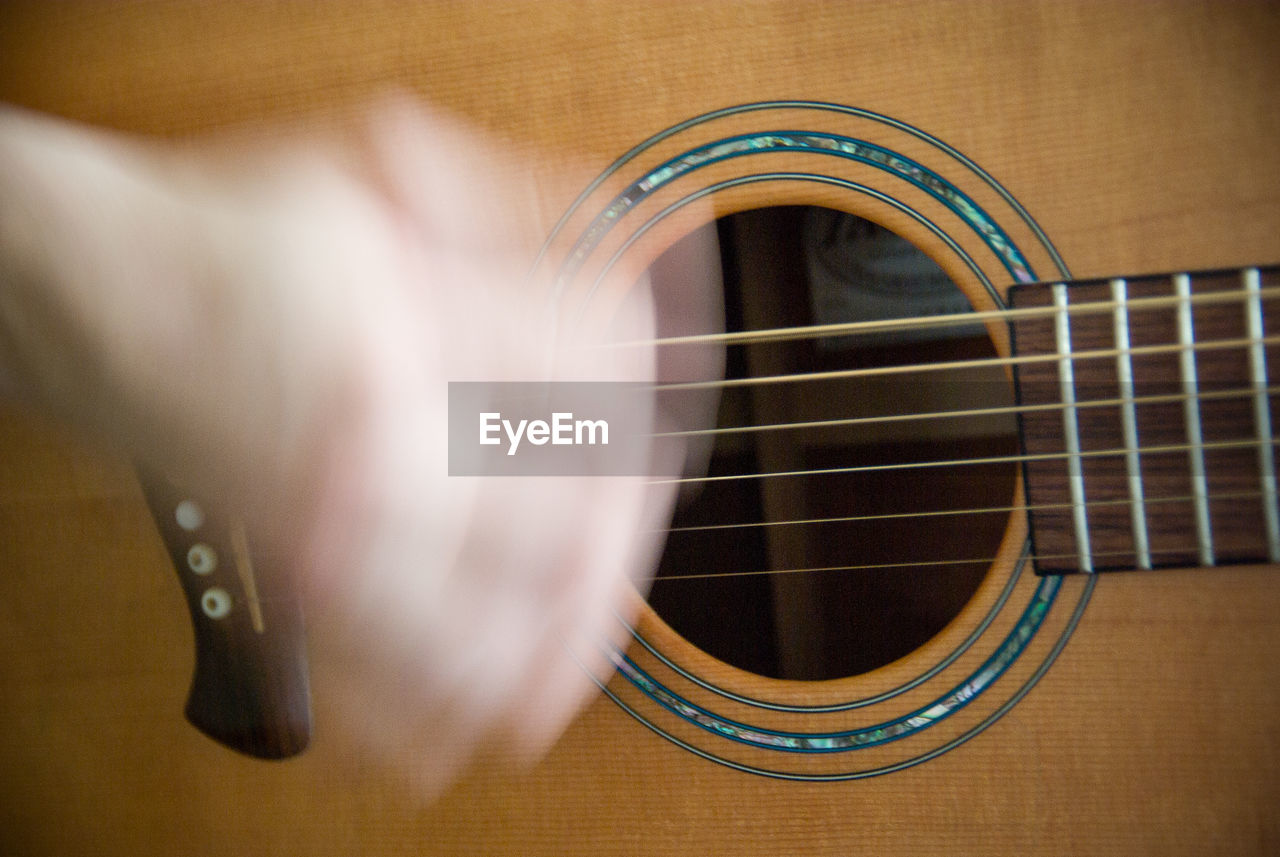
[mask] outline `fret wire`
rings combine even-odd
[[[1052,286],[1053,304],[1060,311],[1054,316],[1055,338],[1059,358],[1058,363],[1060,398],[1065,406],[1061,412],[1066,453],[1069,490],[1072,502],[1072,519],[1079,566],[1084,572],[1093,573],[1091,547],[1085,505],[1086,501],[1075,398],[1074,370],[1069,318],[1067,314],[1068,298],[1065,284],[1059,283]]]
[[[682,526],[647,531],[656,534],[704,532],[737,529],[750,529],[775,526],[804,526],[832,523],[850,523],[921,518],[950,517],[970,515],[1028,513],[1072,508],[1070,503],[1052,503],[1015,506],[977,507],[962,509],[935,510],[920,512],[883,513],[879,514],[771,521],[752,521],[733,523]],[[1211,495],[1211,500],[1227,500],[1254,499],[1262,496],[1262,492],[1224,492]],[[1152,505],[1164,503],[1186,503],[1194,501],[1192,495],[1151,498],[1146,502]],[[1089,508],[1125,505],[1130,503],[1129,499],[1090,500]]]
[[[719,578],[735,578],[771,575],[805,574],[833,572],[879,570],[896,568],[911,569],[967,565],[994,564],[999,557],[973,558],[876,563],[785,569],[756,569],[748,571],[706,572],[666,575],[654,575],[642,578],[642,582],[680,581]],[[1033,560],[1067,560],[1075,558],[1075,554],[1058,553],[1054,554],[1027,554],[1027,558]],[[1127,557],[1131,555],[1131,551],[1104,551],[1094,553],[1095,557]],[[1179,555],[1183,553],[1181,549],[1153,549],[1152,554]]]
[[[1000,321],[1010,323],[1051,317],[1056,312],[1052,306],[977,311],[933,316],[888,319],[717,333],[697,334],[607,343],[598,348],[654,347],[718,344],[743,345],[844,336],[934,329]],[[1194,305],[1220,304],[1251,300],[1247,292],[1226,290],[1192,295],[1188,300]],[[1184,303],[1187,299],[1166,295],[1129,299],[1130,311],[1165,309]],[[1070,315],[1104,314],[1114,311],[1113,301],[1090,301],[1071,305]],[[1260,289],[1259,299],[1280,298],[1280,286]]]
[[[1270,444],[1272,433],[1267,392],[1267,375],[1265,349],[1260,345],[1250,346],[1250,375],[1255,389],[1254,402],[1255,425],[1259,442],[1258,461],[1263,492],[1263,508],[1269,556],[1272,562],[1280,562],[1280,509],[1278,509],[1277,490],[1273,450]],[[1260,278],[1258,268],[1247,268],[1242,274],[1243,285],[1249,296],[1246,306],[1247,332],[1251,338],[1262,336],[1263,328]]]
[[[1111,280],[1110,286],[1113,299],[1116,305],[1113,316],[1113,336],[1118,353],[1116,357],[1117,380],[1122,393],[1121,420],[1125,449],[1126,468],[1130,499],[1130,514],[1132,538],[1139,568],[1150,569],[1151,565],[1143,486],[1138,448],[1136,405],[1129,335],[1129,315],[1127,305],[1127,284],[1123,278]]]
[[[1188,445],[1187,453],[1195,502],[1197,539],[1201,565],[1214,565],[1214,551],[1207,496],[1208,490],[1203,448],[1203,438],[1198,401],[1188,398],[1184,403],[1184,421]],[[1188,301],[1177,306],[1176,314],[1179,342],[1187,348],[1179,353],[1180,370],[1184,387],[1192,392],[1199,390],[1194,347],[1195,341],[1192,309]],[[1190,276],[1178,273],[1172,278],[1175,292],[1179,297],[1190,298]]]
[[[966,465],[1020,463],[1074,458],[1078,459],[1124,455],[1123,447],[1104,450],[1087,450],[1076,453],[1069,452],[977,457],[965,459],[935,460],[889,464],[856,465],[840,467],[785,471],[773,471],[693,477],[678,477],[648,480],[647,484],[656,485],[704,483],[767,478],[827,475],[850,473],[882,472]],[[1245,440],[1204,442],[1200,449],[1209,450],[1251,448],[1259,444],[1255,438]],[[1187,452],[1190,447],[1186,444],[1147,446],[1141,451],[1148,455]],[[1272,445],[1278,444],[1280,440],[1273,440]]]
[[[1066,407],[1058,402],[1045,404],[998,406],[983,408],[903,414],[895,414],[808,421],[699,429],[652,433],[649,437],[660,438],[692,437],[767,431],[813,429],[944,419],[980,417],[1056,411]],[[1122,406],[1130,402],[1137,405],[1178,403],[1190,394],[1156,394],[1123,398],[1091,399],[1075,402],[1075,408]],[[1220,391],[1200,392],[1200,400],[1209,400],[1257,396],[1260,391],[1251,386]],[[1280,386],[1263,387],[1262,394],[1280,393]]]
[[[992,367],[1002,367],[1061,361],[1061,355],[1054,353],[1005,357],[983,358],[930,363],[887,366],[768,376],[700,381],[661,383],[649,387],[656,392],[672,392],[743,387],[758,384],[771,384],[901,375],[918,372],[951,371]],[[1130,353],[1136,355],[1166,354],[1234,348],[1245,348],[1255,345],[1268,345],[1280,343],[1280,335],[1258,339],[1244,338],[1185,344],[1138,346],[1130,348]],[[1074,352],[1070,358],[1075,361],[1115,357],[1118,353],[1115,348]]]

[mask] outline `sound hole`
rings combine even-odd
[[[727,346],[722,353],[725,378],[755,378],[802,373],[846,373],[833,379],[725,387],[710,408],[720,429],[765,425],[802,427],[716,433],[709,455],[695,453],[648,602],[685,639],[718,659],[752,672],[777,678],[819,680],[861,674],[903,657],[936,636],[970,599],[990,566],[1008,519],[1017,469],[1011,463],[911,466],[926,462],[956,462],[1016,455],[1015,423],[1011,414],[896,420],[895,415],[1009,407],[1013,397],[1002,368],[849,375],[849,371],[995,356],[984,328],[968,326]],[[727,331],[750,330],[966,311],[968,301],[927,256],[882,227],[825,209],[773,208],[736,214],[716,224],[723,270],[723,317]],[[691,294],[678,244],[650,270],[661,315],[680,329]],[[677,355],[662,354],[660,368],[669,378]],[[804,475],[755,478],[750,474],[794,472]],[[745,475],[749,478],[699,480],[699,476]],[[721,315],[702,306],[701,317]]]

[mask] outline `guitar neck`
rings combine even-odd
[[[1280,538],[1274,445],[1280,416],[1272,391],[1280,373],[1280,353],[1269,347],[1280,334],[1280,269],[1272,268],[1021,286],[1009,292],[1014,309],[1045,309],[1012,324],[1028,504],[1038,569],[1042,574],[1280,561]]]

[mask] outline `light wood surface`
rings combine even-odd
[[[318,644],[314,667],[316,743],[300,760],[270,765],[229,754],[180,719],[190,669],[191,635],[181,596],[132,476],[124,466],[35,418],[5,412],[0,432],[0,852],[15,854],[1081,854],[1272,854],[1280,852],[1280,739],[1277,735],[1280,577],[1268,567],[1103,578],[1074,634],[1049,672],[1015,707],[966,744],[912,769],[848,783],[792,783],[743,773],[709,762],[659,738],[602,697],[577,721],[548,759],[522,774],[500,759],[484,760],[440,802],[424,807],[410,784],[329,738],[324,725],[336,712],[325,690],[335,654]],[[578,185],[546,192],[544,235],[592,178],[650,135],[711,110],[776,98],[852,105],[911,124],[960,151],[1012,193],[1040,225],[1076,277],[1220,267],[1280,261],[1280,14],[1268,3],[531,3],[171,4],[7,4],[0,16],[0,98],[91,122],[164,136],[348,108],[390,84],[419,94],[504,139],[571,164]],[[995,574],[956,621],[922,650],[871,674],[816,686],[754,678],[691,650],[651,618],[643,632],[693,671],[734,689],[797,700],[867,695],[896,685],[960,641],[1001,589]],[[882,204],[803,182],[778,182],[716,195],[718,213],[773,203],[830,203],[885,222],[933,254],[975,296],[979,286],[934,237]],[[690,226],[671,219],[634,247],[629,263],[640,268]],[[1084,584],[1069,581],[1048,623],[1061,632]],[[829,169],[825,161],[803,154],[781,160],[801,170]],[[1044,270],[1048,259],[1023,230],[1016,235]],[[947,178],[968,181],[950,160]],[[1017,551],[1016,520],[1005,550]]]

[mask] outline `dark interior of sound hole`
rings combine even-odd
[[[1007,521],[1017,471],[1007,462],[688,483],[682,494],[649,603],[686,640],[719,659],[753,673],[785,679],[820,680],[862,674],[909,654],[935,636],[969,601],[989,568]],[[900,306],[933,314],[968,305],[938,267],[901,239],[875,225],[826,210],[789,207],[743,212],[716,223],[723,274],[723,319],[727,331],[850,321]],[[1008,414],[964,419],[953,418],[717,434],[713,453],[698,472],[715,476],[1009,456],[1016,452],[1014,420]],[[1008,405],[1012,395],[1000,369],[993,372],[931,373],[736,387],[723,390],[717,406],[719,427],[820,421]],[[994,355],[987,333],[974,324],[942,335],[930,331],[726,347],[723,356],[725,378],[734,378],[926,363]],[[687,283],[668,284],[669,261],[659,260],[651,270],[659,307]],[[994,510],[951,515],[938,512],[977,509]]]

